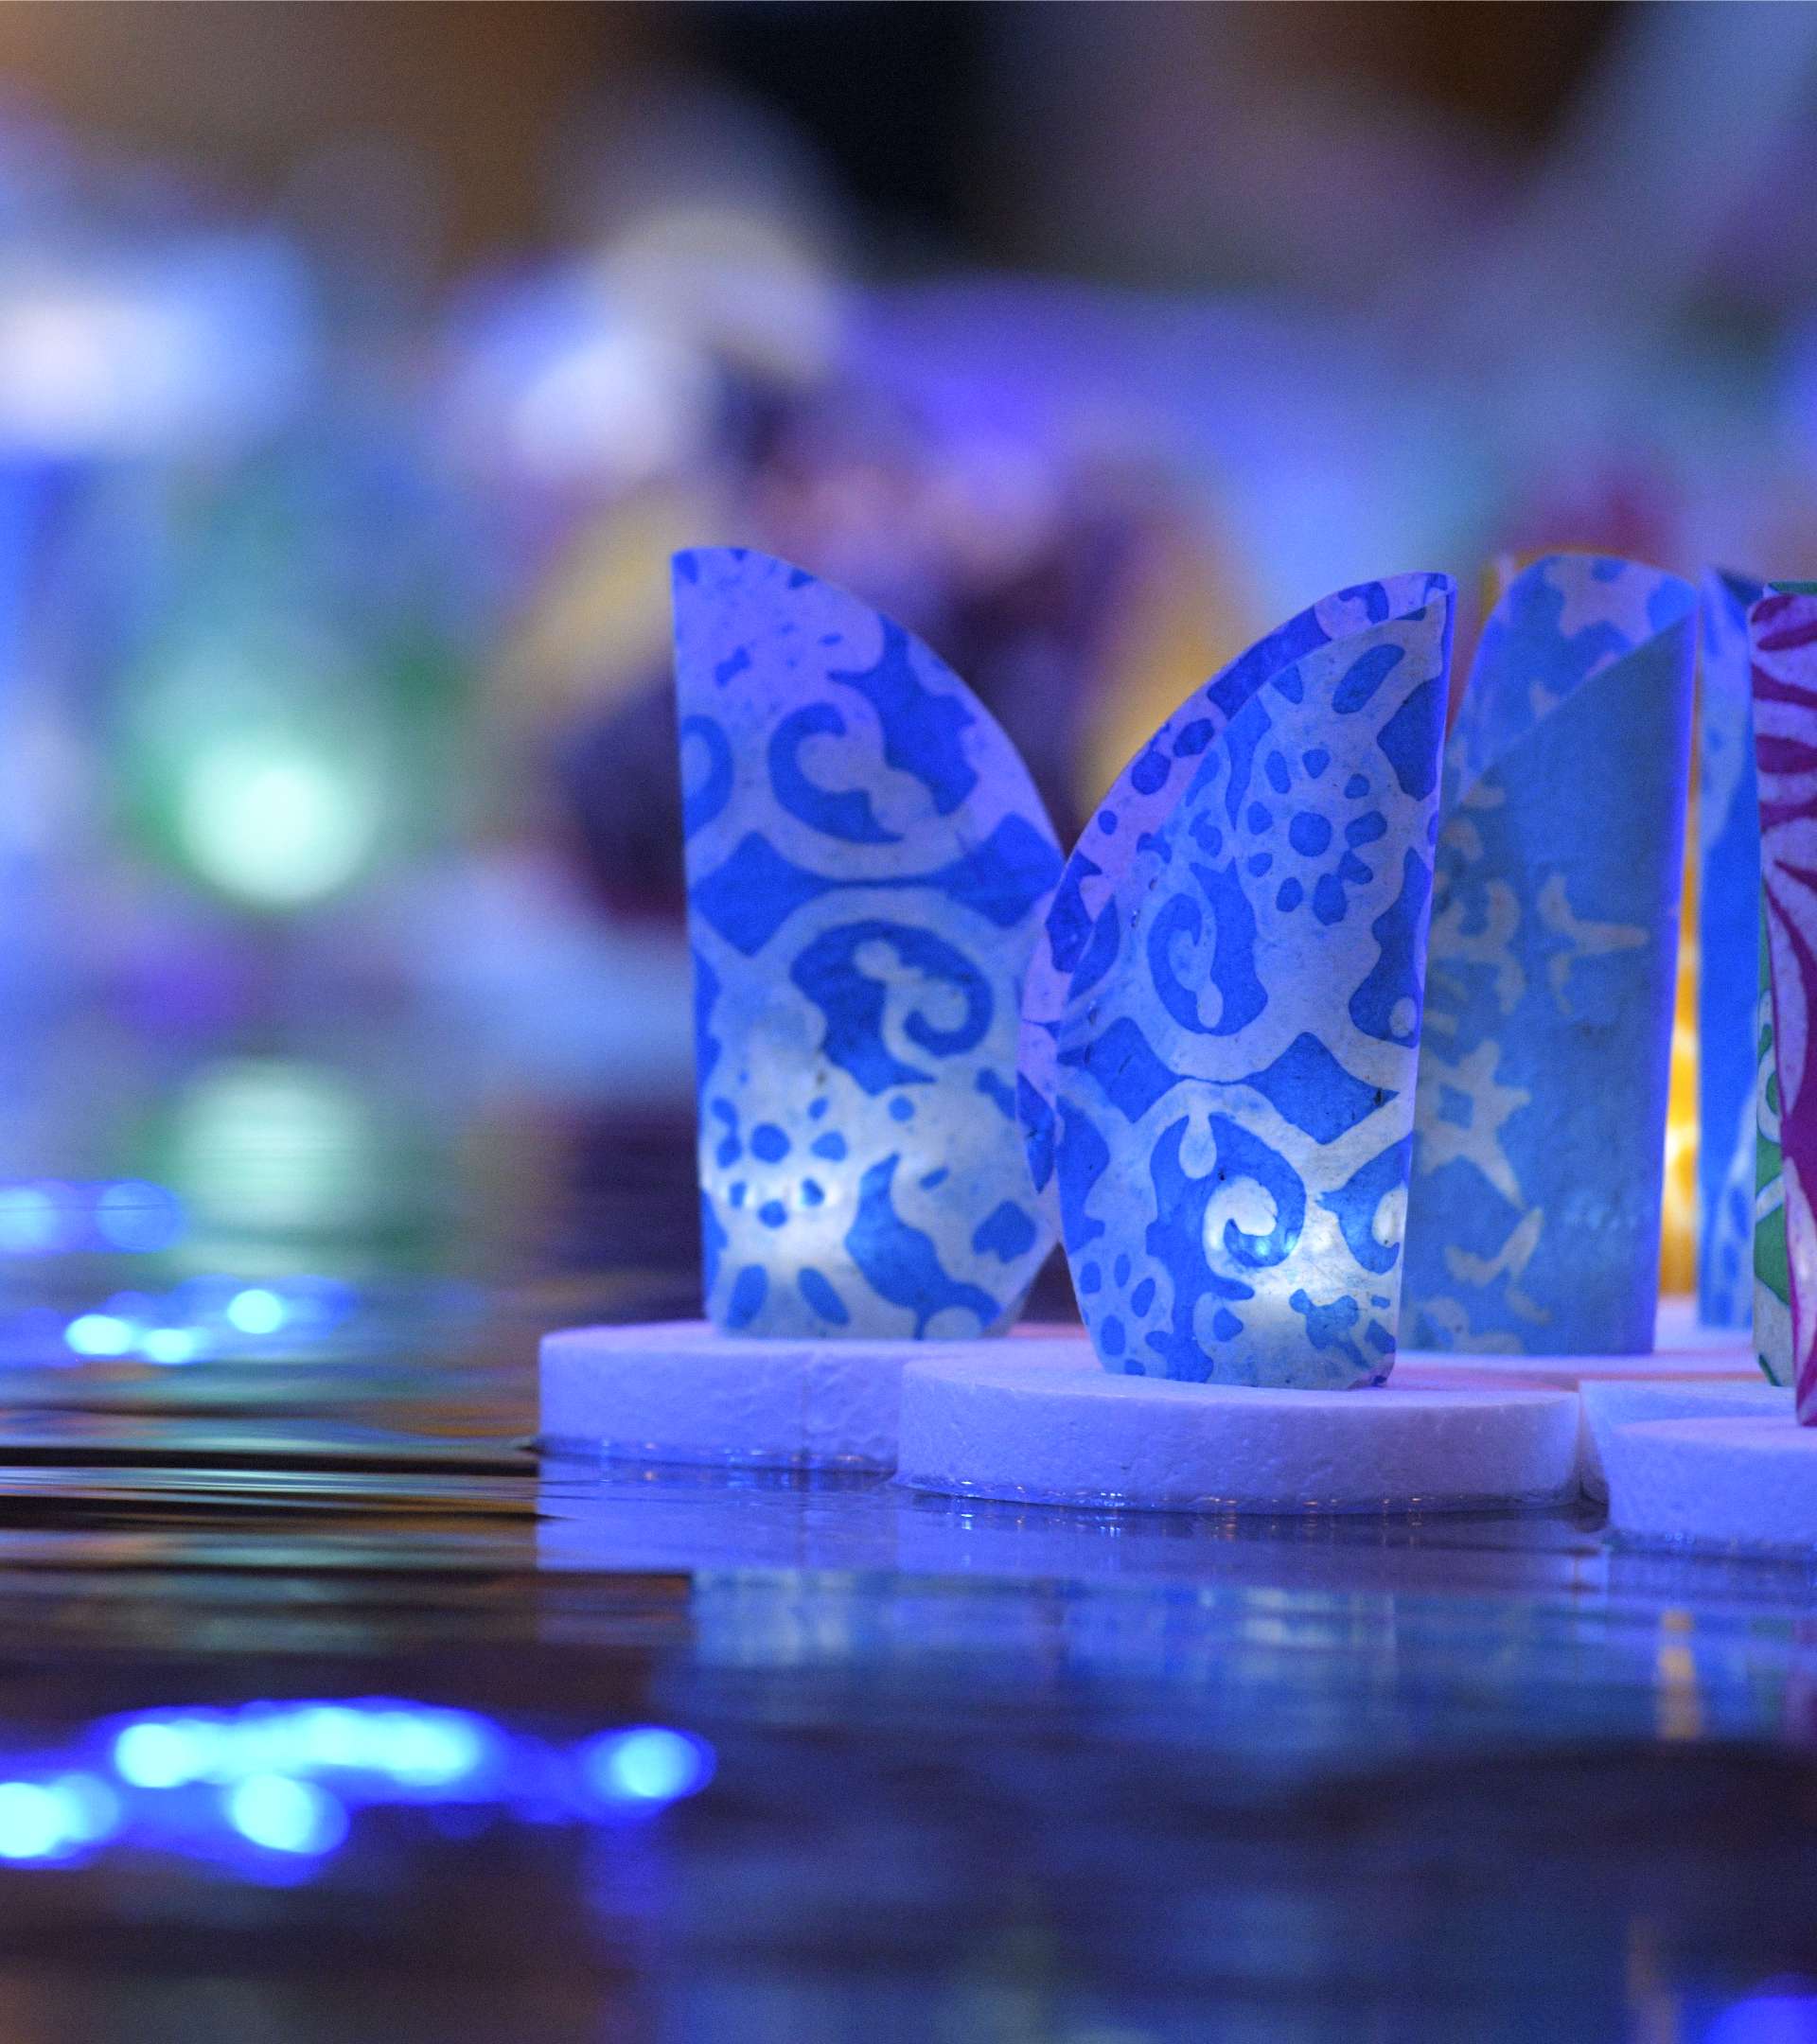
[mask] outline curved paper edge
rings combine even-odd
[[[1436,899],[1428,967],[1427,1025],[1409,1209],[1406,1298],[1417,1346],[1468,1350],[1629,1352],[1651,1346],[1655,1314],[1674,974],[1664,974],[1663,1006],[1630,1025],[1628,1067],[1656,1099],[1619,1125],[1623,1141],[1648,1131],[1646,1158],[1616,1169],[1617,1143],[1594,1153],[1584,1169],[1613,1178],[1598,1212],[1625,1215],[1621,1246],[1576,1274],[1567,1326],[1544,1303],[1545,1272],[1572,1265],[1548,1227],[1601,1244],[1609,1225],[1573,1228],[1563,1210],[1589,1198],[1580,1184],[1556,1213],[1515,1166],[1501,1130],[1514,1114],[1535,1107],[1541,1127],[1561,1115],[1574,960],[1643,950],[1649,929],[1666,931],[1675,960],[1694,666],[1695,589],[1682,576],[1612,555],[1548,555],[1517,576],[1486,629],[1449,745],[1436,891],[1447,890],[1446,854],[1474,861],[1493,812],[1521,815],[1520,872],[1554,867],[1529,901],[1501,879],[1498,925],[1453,929],[1442,898]],[[1543,764],[1538,756],[1567,709],[1574,723],[1605,721],[1600,745],[1618,749],[1636,703],[1662,710],[1672,710],[1663,829],[1626,825],[1645,872],[1659,854],[1652,907],[1628,919],[1572,892],[1572,846],[1607,842],[1569,806],[1599,753]],[[1510,991],[1501,1029],[1441,1058],[1433,1052],[1444,1011],[1432,996],[1448,967],[1495,961]],[[1468,1197],[1491,1199],[1515,1216],[1491,1241],[1484,1228],[1458,1239]],[[1432,1173],[1462,1161],[1476,1166],[1483,1186],[1424,1192]],[[1559,1052],[1526,1084],[1511,1078],[1508,1065],[1544,1039]],[[1536,923],[1562,944],[1555,960],[1533,952],[1523,932]],[[1461,1294],[1500,1300],[1490,1326],[1476,1327]],[[1523,1154],[1550,1159],[1554,1146],[1528,1133]],[[1557,1016],[1527,1006],[1534,989],[1547,989]],[[1438,1162],[1423,1162],[1441,1132],[1447,1137]],[[1492,791],[1479,785],[1492,772],[1505,784]],[[1589,1106],[1607,1106],[1614,1097],[1605,1088]],[[1653,1173],[1648,1220],[1646,1172]]]
[[[1507,759],[1548,715],[1580,688],[1636,659],[1697,609],[1697,590],[1681,576],[1618,556],[1558,552],[1535,561],[1514,577],[1484,626],[1448,744],[1444,807],[1448,816],[1489,767]],[[1625,599],[1617,610],[1608,599],[1618,590]]]
[[[1109,841],[1131,843],[1075,975],[1057,1033],[1058,1165],[1065,1246],[1099,1360],[1112,1371],[1287,1388],[1348,1388],[1385,1380],[1395,1357],[1404,1188],[1411,1146],[1423,959],[1451,647],[1451,585],[1438,577],[1410,608],[1389,604],[1270,672],[1216,733],[1187,754],[1194,770],[1158,790],[1138,788],[1145,832],[1106,803]]]
[[[1259,641],[1187,696],[1130,759],[1085,825],[1065,869],[1029,967],[1023,999],[1017,1097],[1032,1180],[1050,1227],[1060,1232],[1059,1200],[1054,1176],[1056,1036],[1066,1018],[1069,987],[1102,915],[1139,853],[1141,838],[1179,802],[1202,756],[1248,700],[1273,678],[1309,654],[1385,623],[1416,615],[1438,600],[1446,606],[1444,663],[1448,674],[1456,594],[1454,579],[1439,572],[1415,572],[1340,589],[1302,610]]]
[[[1056,834],[1017,750],[985,706],[940,656],[892,618],[835,584],[757,549],[685,549],[673,556],[677,691],[684,766],[690,936],[696,969],[697,1082],[700,1118],[703,1246],[709,1314],[731,1332],[823,1338],[926,1335],[929,1319],[951,1305],[979,1324],[939,1330],[960,1338],[1010,1326],[1055,1238],[1030,1189],[1014,1093],[1022,975],[1064,860]],[[934,1199],[931,1189],[871,1172],[858,1189],[867,1240],[856,1249],[857,1224],[840,1244],[878,1296],[883,1324],[842,1298],[843,1319],[790,1297],[785,1313],[767,1278],[749,1284],[758,1302],[719,1299],[721,1266],[762,1264],[728,1252],[708,1189],[708,1142],[727,1132],[706,1125],[709,1074],[719,1052],[712,1019],[720,988],[701,947],[701,918],[747,962],[820,899],[849,895],[855,916],[918,929],[928,921],[903,907],[915,890],[977,912],[976,975],[997,983],[990,1013],[1011,1024],[1010,1052],[992,1061],[950,1051],[973,1013],[912,1017],[919,1084],[891,1099],[908,1124],[914,1107],[963,1083],[965,1127],[974,1151],[964,1183],[1001,1177],[1001,1199],[980,1215],[968,1257],[939,1254],[934,1239],[897,1210]],[[794,1003],[810,961],[817,993],[818,1068],[802,1072],[802,1095],[840,1085],[869,1055],[861,1091],[874,1105],[908,1066],[885,1042],[886,996],[852,958],[778,958],[765,975],[781,1000]],[[884,785],[825,788],[801,767],[798,744],[846,736],[822,715],[799,722],[785,750],[785,789],[777,782],[778,730],[825,696],[827,680],[848,729],[875,729],[891,780],[920,780],[932,809],[915,826],[941,845],[928,861],[911,855],[872,806]],[[797,595],[819,608],[818,644],[802,635],[783,662],[815,680],[786,711],[775,697],[762,756],[744,757],[699,729],[728,691],[759,667],[749,648],[763,635],[798,638]],[[737,799],[772,815],[776,829],[747,829],[732,851],[748,856],[735,874],[730,854],[698,872],[696,845]],[[832,672],[823,648],[843,639],[873,650],[843,676]],[[847,1003],[846,1048],[828,1053],[840,989],[866,996]],[[985,1289],[957,1268],[982,1256],[994,1284]],[[914,1164],[922,1177],[944,1172],[929,1145]],[[943,964],[898,955],[904,969],[943,974]],[[958,1185],[928,1221],[954,1221]]]

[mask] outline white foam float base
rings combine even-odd
[[[1588,1396],[1593,1387],[1613,1386],[1669,1392],[1675,1387],[1691,1394],[1706,1389],[1750,1390],[1763,1382],[1750,1348],[1729,1348],[1604,1356],[1544,1356],[1405,1351],[1397,1360],[1392,1381],[1404,1385],[1520,1385],[1585,1394],[1579,1405],[1579,1480],[1583,1490],[1595,1500],[1606,1497],[1599,1441],[1592,1427]]]
[[[1640,1420],[1613,1428],[1602,1440],[1613,1534],[1638,1543],[1748,1550],[1810,1559],[1817,1556],[1817,1429],[1798,1426],[1782,1412],[1763,1417],[1685,1418]]]
[[[1726,1346],[1621,1355],[1542,1355],[1402,1350],[1394,1366],[1393,1380],[1435,1384],[1452,1382],[1574,1389],[1590,1381],[1693,1383],[1760,1380],[1760,1371],[1750,1348]]]
[[[1776,1418],[1791,1425],[1794,1401],[1791,1388],[1773,1385],[1756,1372],[1750,1378],[1584,1378],[1580,1388],[1582,1421],[1579,1475],[1588,1496],[1602,1502],[1609,1494],[1605,1465],[1605,1444],[1613,1430],[1632,1424],[1663,1419],[1707,1418]]]
[[[1579,1402],[1570,1391],[1526,1385],[1402,1383],[1335,1393],[1204,1385],[1108,1373],[1078,1340],[960,1356],[922,1352],[902,1377],[898,1480],[914,1489],[1018,1502],[1141,1509],[1271,1514],[1485,1508],[1560,1500],[1576,1491]]]
[[[1051,1336],[1070,1353],[1082,1346],[1076,1334],[1029,1326],[1003,1339],[953,1342],[757,1339],[728,1334],[705,1321],[565,1329],[543,1337],[539,1361],[539,1441],[546,1452],[644,1462],[890,1471],[895,1466],[900,1389],[905,1366],[933,1350],[980,1359],[1044,1346]]]

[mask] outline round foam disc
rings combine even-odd
[[[1647,1354],[1597,1356],[1543,1356],[1402,1351],[1391,1381],[1403,1385],[1465,1384],[1546,1387],[1571,1392],[1604,1384],[1671,1388],[1675,1383],[1691,1392],[1703,1387],[1747,1389],[1762,1382],[1751,1349],[1705,1348]],[[1605,1497],[1599,1448],[1583,1409],[1579,1409],[1579,1476],[1583,1489],[1594,1498]]]
[[[1793,1413],[1792,1389],[1772,1384],[1756,1372],[1751,1379],[1657,1379],[1586,1378],[1581,1384],[1582,1426],[1579,1473],[1585,1492],[1594,1499],[1606,1500],[1608,1492],[1603,1444],[1613,1429],[1638,1422],[1690,1418],[1779,1417],[1791,1424]]]
[[[1004,1351],[1003,1339],[961,1342],[767,1340],[727,1334],[705,1321],[568,1329],[542,1338],[539,1368],[540,1442],[550,1452],[645,1461],[773,1467],[840,1467],[890,1471],[895,1464],[900,1382],[906,1364],[931,1351],[962,1351],[984,1358]],[[1017,1348],[1042,1346],[1047,1330],[1028,1327],[1010,1338]],[[1081,1343],[1061,1333],[1060,1345],[1073,1350]]]
[[[1448,1382],[1534,1385],[1571,1389],[1591,1381],[1699,1382],[1760,1381],[1760,1372],[1751,1348],[1729,1346],[1620,1355],[1542,1355],[1402,1350],[1394,1366],[1393,1381],[1435,1384]]]
[[[1611,1530],[1635,1542],[1704,1545],[1780,1552],[1808,1558],[1817,1553],[1817,1429],[1799,1426],[1782,1413],[1767,1417],[1725,1417],[1646,1420],[1613,1428],[1601,1442],[1609,1490]]]
[[[1556,1500],[1575,1490],[1579,1401],[1568,1392],[1521,1385],[1401,1385],[1332,1392],[1196,1384],[1108,1373],[1074,1342],[916,1359],[903,1377],[899,1479],[915,1489],[1014,1501],[1136,1508],[1259,1513],[1471,1508]]]

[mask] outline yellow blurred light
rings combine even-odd
[[[651,486],[616,502],[580,529],[550,568],[499,661],[501,707],[506,714],[533,718],[610,709],[666,671],[671,627],[669,561],[675,551],[697,542],[701,532],[726,533],[728,512],[719,501],[698,489]]]
[[[1106,687],[1091,710],[1074,787],[1083,815],[1093,812],[1123,768],[1187,696],[1238,654],[1255,633],[1235,575],[1209,537],[1180,518],[1160,526],[1151,539],[1151,553],[1133,580],[1105,660]]]
[[[1696,1186],[1699,1144],[1698,1050],[1697,1015],[1700,979],[1698,834],[1698,796],[1694,766],[1687,819],[1664,1172],[1661,1288],[1666,1294],[1696,1291]]]

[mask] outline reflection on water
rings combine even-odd
[[[181,1201],[168,1188],[137,1180],[103,1181],[92,1184],[42,1180],[0,1184],[0,1257],[40,1257],[84,1252],[148,1254],[169,1248],[183,1234],[186,1223]]]
[[[124,1291],[69,1319],[62,1341],[74,1360],[136,1358],[165,1367],[223,1357],[241,1357],[269,1350],[280,1335],[286,1351],[326,1344],[358,1310],[360,1295],[344,1283],[315,1277],[249,1285],[237,1278],[214,1276],[189,1279],[168,1294],[155,1295],[138,1291]]]
[[[715,1758],[706,1742],[670,1726],[642,1725],[605,1731],[573,1745],[557,1745],[519,1733],[479,1713],[383,1698],[148,1712],[94,1725],[67,1745],[0,1755],[0,1859],[23,1866],[67,1866],[122,1848],[228,1862],[256,1877],[307,1871],[343,1847],[359,1810],[382,1807],[457,1808],[538,1824],[612,1824],[651,1815],[708,1786]]]
[[[535,1338],[551,1322],[692,1293],[691,1167],[686,1128],[475,1110],[442,1071],[266,1055],[192,1065],[137,1094],[157,1145],[134,1156],[86,1150],[79,1185],[157,1183],[180,1201],[191,1230],[166,1247],[8,1258],[3,1313],[48,1315],[49,1341],[1,1349],[0,1907],[33,1960],[0,1958],[0,2028],[9,2037],[256,2035],[286,2044],[372,2035],[375,1997],[397,1999],[398,2034],[467,2038],[999,2044],[1189,2044],[1205,2037],[1475,2044],[1759,2044],[1817,1977],[1817,1728],[1812,1576],[1792,1566],[1612,1551],[1584,1512],[1281,1524],[1018,1507],[911,1495],[878,1478],[538,1462]],[[143,1337],[179,1325],[206,1337],[193,1362],[159,1366]],[[162,2028],[140,2016],[149,1949],[173,2000]],[[7,1158],[12,1184],[45,1183],[49,1154]]]
[[[170,1109],[167,1137],[169,1177],[194,1216],[188,1254],[204,1264],[233,1267],[251,1258],[256,1268],[293,1258],[311,1238],[347,1244],[387,1218],[386,1168],[396,1161],[380,1157],[373,1117],[347,1079],[323,1066],[267,1056],[206,1065],[182,1088]]]
[[[361,1070],[318,1060],[271,1054],[204,1058],[170,1073],[129,1058],[114,1075],[102,1127],[89,1122],[82,1101],[41,1120],[30,1140],[44,1162],[74,1153],[152,1168],[156,1175],[87,1179],[22,1175],[0,1183],[0,1360],[61,1367],[240,1366],[265,1359],[328,1361],[375,1355],[407,1325],[427,1340],[446,1339],[473,1318],[481,1301],[471,1284],[441,1274],[459,1269],[476,1199],[456,1154],[467,1123],[459,1104],[394,1084],[384,1066]]]

